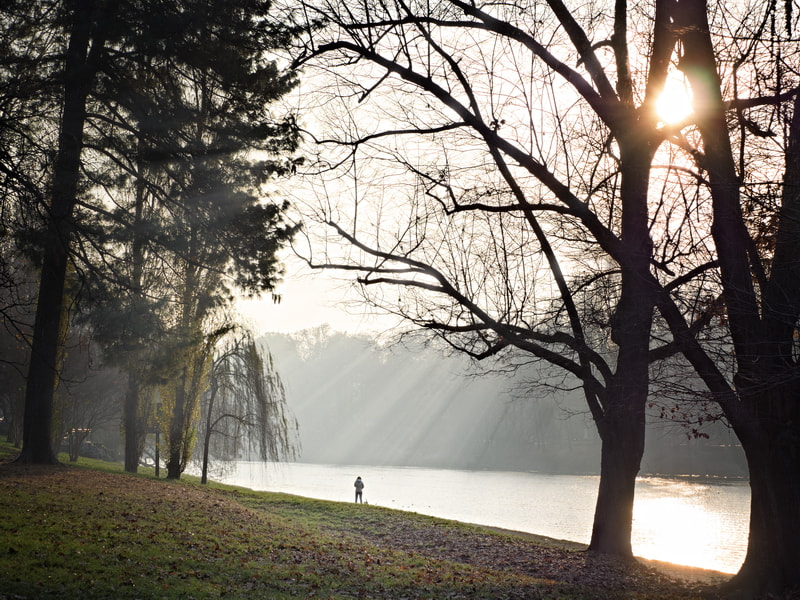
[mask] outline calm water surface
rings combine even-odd
[[[589,542],[599,477],[489,471],[468,471],[391,467],[325,465],[298,463],[271,465],[244,462],[236,464],[236,470],[219,479],[225,482],[260,490],[281,492],[334,501],[352,501],[354,497],[353,481],[360,475],[365,481],[364,501],[372,504],[461,521],[522,531],[584,543]],[[634,553],[638,556],[733,573],[737,571],[744,558],[747,540],[749,508],[749,485],[745,482],[726,483],[657,478],[639,478],[637,482],[632,541]]]

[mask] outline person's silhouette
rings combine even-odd
[[[358,476],[354,484],[355,488],[355,501],[356,503],[360,502],[363,503],[362,492],[365,486],[360,476]]]

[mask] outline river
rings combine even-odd
[[[307,497],[339,501],[354,501],[354,479],[360,475],[365,482],[364,501],[371,504],[466,522],[532,533],[583,543],[589,542],[599,477],[496,471],[468,471],[402,467],[352,466],[297,463],[269,464],[241,462],[232,471],[215,479],[257,490],[283,492]],[[747,541],[750,491],[747,482],[643,477],[637,480],[632,539],[633,550],[637,556],[732,573],[736,572],[744,559]]]

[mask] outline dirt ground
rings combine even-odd
[[[672,578],[689,582],[696,582],[711,585],[717,585],[723,583],[731,578],[730,574],[712,570],[676,564],[668,562],[648,559],[638,557],[637,561],[646,566],[657,570]],[[498,532],[533,540],[540,543],[548,539],[534,534],[497,528],[487,528]],[[564,540],[550,540],[567,549],[583,550],[587,546],[577,543]]]

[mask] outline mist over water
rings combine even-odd
[[[323,328],[289,335],[271,334],[261,338],[271,351],[287,391],[287,403],[298,420],[303,463],[401,465],[451,469],[532,471],[565,474],[599,474],[600,440],[580,391],[560,392],[547,386],[532,387],[530,381],[542,382],[542,375],[534,368],[519,369],[513,376],[495,373],[477,374],[476,367],[462,356],[444,356],[441,352],[421,346],[384,348],[376,346],[373,339],[332,332]],[[687,437],[685,429],[651,415],[641,474],[741,477],[748,475],[744,456],[730,430],[713,422],[702,428],[708,439]]]
[[[242,462],[222,479],[226,482],[258,490],[282,492],[308,497],[345,502],[354,502],[354,479],[360,475],[365,482],[364,501],[376,505],[471,523],[538,534],[587,544],[590,538],[599,477],[492,471],[471,471],[401,467],[326,465],[299,463],[272,465]],[[662,478],[639,478],[637,482],[632,541],[634,552],[637,556],[732,573],[737,571],[745,556],[749,511],[749,486],[743,482],[732,483],[700,482]]]

